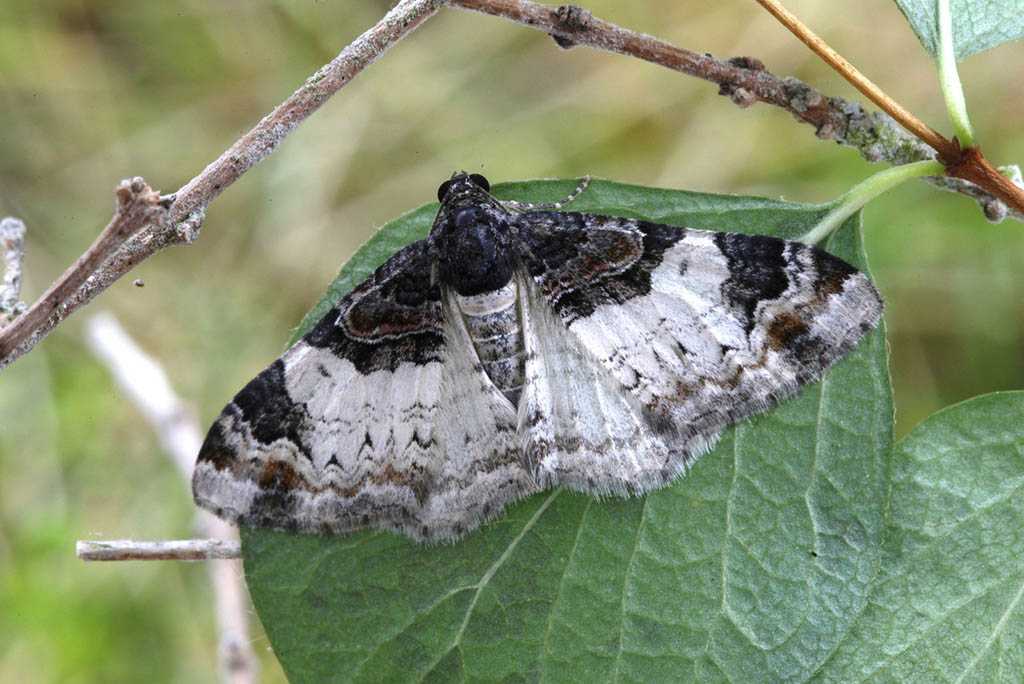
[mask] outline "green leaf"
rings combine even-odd
[[[601,500],[564,491],[543,492],[516,505],[504,517],[453,545],[423,547],[393,534],[369,532],[336,539],[243,529],[243,549],[250,592],[278,657],[292,681],[412,681],[519,680],[577,681],[698,679],[740,681],[806,679],[830,656],[866,603],[870,581],[878,569],[892,412],[884,333],[878,329],[821,381],[774,411],[727,432],[718,446],[673,486],[642,498]],[[595,181],[571,208],[696,227],[797,237],[816,223],[825,209],[760,199],[662,190]],[[388,224],[344,266],[328,297],[343,294],[402,244],[425,235],[437,206],[431,204]],[[551,201],[567,195],[572,182],[529,182],[499,186],[495,194],[527,201]],[[829,250],[864,268],[858,214],[830,239]]]
[[[886,521],[883,562],[866,610],[820,675],[826,681],[946,681],[967,682],[1020,681],[1024,667],[1024,418],[1024,392],[1006,392],[981,396],[935,413],[897,444],[892,461],[891,510]]]
[[[954,46],[957,60],[961,60],[969,56],[1010,41],[1024,37],[1024,11],[1019,0],[950,0],[953,25]],[[935,58],[939,54],[939,44],[937,0],[895,0],[897,4],[926,50]]]

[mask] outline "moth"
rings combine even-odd
[[[819,377],[881,320],[882,299],[867,277],[843,261],[815,247],[772,237],[690,229],[630,219],[528,207],[495,199],[481,175],[456,173],[438,188],[440,207],[428,237],[402,248],[328,312],[312,330],[236,394],[210,429],[195,464],[193,491],[197,504],[239,524],[315,533],[342,534],[366,528],[393,530],[419,541],[453,541],[501,513],[511,502],[549,487],[564,487],[597,495],[636,496],[672,482],[713,446],[723,428],[768,409]]]

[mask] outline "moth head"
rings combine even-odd
[[[438,201],[444,203],[450,194],[454,201],[458,196],[468,194],[473,195],[488,194],[490,189],[490,184],[486,177],[479,174],[470,174],[461,171],[454,173],[452,177],[440,185],[437,192]]]
[[[454,288],[458,294],[466,296],[480,294],[504,286],[511,279],[514,257],[509,230],[509,212],[488,193],[490,185],[484,176],[459,172],[439,187],[438,194],[441,206],[428,239],[437,267],[437,277],[442,283]]]

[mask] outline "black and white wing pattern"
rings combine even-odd
[[[499,513],[508,502],[534,491],[534,480],[524,468],[517,443],[515,411],[478,366],[464,325],[432,281],[426,242],[417,242],[400,251],[326,314],[316,327],[240,391],[212,426],[199,454],[193,481],[195,501],[219,515],[242,524],[325,533],[345,533],[364,528],[392,529],[420,540],[453,539]]]
[[[564,212],[530,212],[518,217],[517,226],[524,249],[523,300],[525,344],[528,350],[524,395],[520,407],[520,432],[528,462],[541,483],[600,493],[629,494],[643,492],[670,482],[712,446],[725,427],[766,410],[818,378],[879,322],[883,304],[867,277],[821,249],[772,237],[693,230],[634,220]]]
[[[868,279],[843,261],[815,248],[770,237],[701,231],[627,219],[557,211],[531,211],[495,200],[483,176],[459,173],[439,187],[440,208],[429,237],[398,252],[324,316],[308,334],[239,392],[212,426],[199,455],[193,481],[195,500],[202,506],[241,524],[324,533],[345,533],[364,528],[392,529],[418,540],[453,540],[500,513],[509,502],[547,487],[562,486],[595,494],[638,494],[669,483],[709,449],[725,427],[767,409],[818,378],[880,320],[882,303]]]

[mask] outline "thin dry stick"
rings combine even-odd
[[[959,151],[954,144],[915,116],[890,97],[779,3],[774,0],[755,0],[760,4],[791,32],[863,94],[891,116],[905,128],[938,152],[941,159],[955,159]]]
[[[236,528],[205,511],[198,511],[196,526],[201,535],[212,537],[199,543],[187,542],[157,542],[139,543],[127,541],[107,542],[79,542],[76,548],[80,557],[87,560],[165,559],[200,560],[211,558],[235,558],[208,567],[215,598],[215,611],[219,634],[219,658],[224,681],[234,684],[250,684],[257,679],[257,660],[250,646],[248,616],[250,609],[244,583]],[[186,484],[190,485],[194,460],[201,444],[200,426],[194,412],[177,396],[160,364],[141,349],[110,314],[100,313],[87,320],[86,337],[90,347],[109,369],[121,390],[138,409],[157,435],[161,445],[180,471]]]
[[[563,47],[568,48],[580,44],[607,51],[634,57],[718,84],[722,92],[741,106],[748,106],[756,101],[772,104],[787,110],[800,120],[815,126],[821,136],[836,139],[847,128],[849,115],[838,106],[851,104],[836,98],[834,102],[795,79],[781,79],[766,71],[759,60],[745,57],[728,60],[720,60],[708,54],[682,49],[648,35],[622,28],[575,6],[551,7],[527,0],[451,0],[452,6],[502,17],[548,33]]]
[[[294,93],[199,174],[171,196],[161,197],[139,178],[123,182],[117,189],[118,206],[111,221],[94,243],[22,316],[0,330],[0,369],[32,348],[64,319],[142,261],[169,245],[189,243],[196,237],[208,204],[249,169],[271,153],[291,131],[390,47],[437,11],[444,0],[402,0],[375,25],[346,47],[337,57],[317,71]]]
[[[192,539],[190,540],[173,540],[148,542],[131,540],[80,541],[76,542],[76,554],[79,559],[86,561],[171,560],[188,561],[238,559],[242,557],[239,542],[219,539]]]
[[[0,369],[31,349],[59,323],[145,259],[169,245],[194,241],[209,202],[250,168],[274,150],[282,139],[326,100],[398,40],[433,14],[446,0],[403,0],[374,27],[362,35],[215,161],[173,195],[160,198],[139,179],[124,182],[118,189],[119,208],[101,238],[22,316],[0,330]],[[721,92],[743,107],[759,100],[784,108],[800,120],[814,126],[818,136],[858,148],[866,159],[898,164],[932,158],[926,146],[894,127],[889,119],[878,113],[866,113],[859,104],[823,95],[795,79],[774,77],[757,59],[743,57],[725,61],[675,47],[651,37],[602,21],[575,6],[550,7],[525,0],[449,0],[451,5],[503,17],[549,33],[564,47],[582,44],[635,57],[717,83]],[[990,220],[1000,220],[1008,214],[1024,222],[1024,192],[992,167],[980,154],[963,154],[961,163],[948,168],[949,177],[927,179],[941,188],[965,194],[979,201]]]
[[[958,141],[947,139],[919,120],[879,88],[836,52],[776,0],[756,0],[760,4],[850,83],[889,114],[908,130],[937,151],[939,160],[946,166],[946,174],[963,179],[985,189],[1018,211],[1024,211],[1024,189],[1018,186],[992,166],[977,147],[962,149]]]
[[[895,165],[934,158],[932,148],[905,132],[886,114],[866,112],[858,103],[824,95],[795,78],[780,78],[767,71],[758,59],[747,57],[720,60],[709,55],[679,48],[650,36],[619,27],[575,6],[552,7],[527,0],[451,0],[451,6],[501,17],[550,34],[564,48],[581,45],[630,56],[718,84],[721,92],[742,108],[761,101],[784,109],[800,121],[814,126],[817,136],[856,148],[870,162],[885,161]],[[989,220],[1000,220],[1008,215],[1024,222],[1024,208],[1012,206],[1008,210],[1000,197],[966,180],[947,176],[925,179],[941,189],[964,194],[979,202]]]

